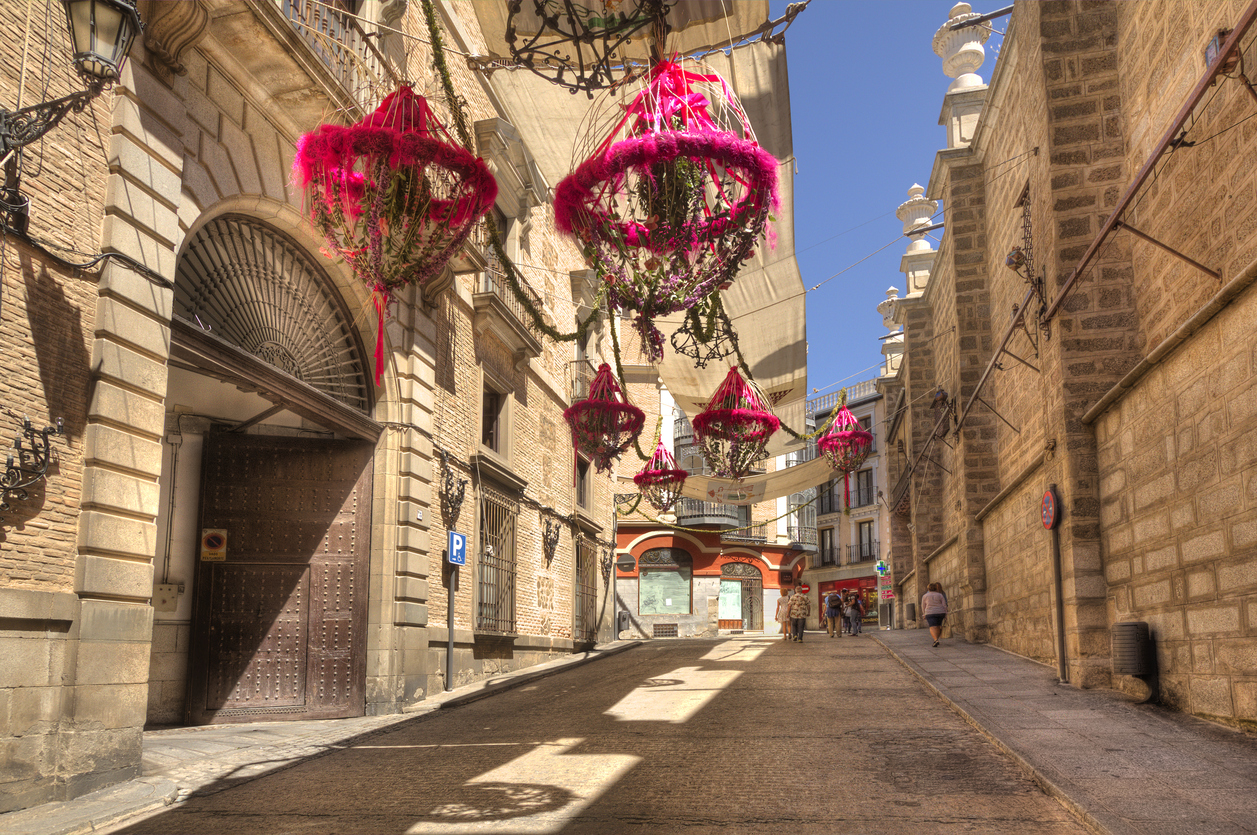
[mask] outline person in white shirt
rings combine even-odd
[[[933,647],[938,647],[943,623],[948,611],[947,598],[943,595],[940,583],[931,583],[921,600],[921,610],[933,639]]]

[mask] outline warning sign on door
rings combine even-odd
[[[216,562],[225,561],[227,541],[227,529],[203,529],[201,543],[200,560],[205,561],[212,561]]]

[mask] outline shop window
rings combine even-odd
[[[692,559],[685,550],[672,548],[662,548],[649,550],[639,559],[639,612],[643,615],[687,615],[691,613],[692,577]]]

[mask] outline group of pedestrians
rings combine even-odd
[[[830,638],[844,634],[861,635],[863,619],[867,613],[864,602],[859,594],[849,590],[831,592],[823,600],[823,618]],[[800,585],[782,587],[775,618],[781,625],[783,640],[802,642],[806,621],[811,611],[811,601]]]
[[[862,624],[867,611],[861,595],[851,590],[833,590],[825,596],[822,602],[823,618],[830,638],[846,635],[859,636],[862,632]],[[802,642],[807,618],[811,611],[811,601],[798,583],[793,586],[783,586],[777,605],[776,620],[781,626],[783,640]],[[921,601],[921,613],[929,629],[934,647],[939,647],[944,619],[948,611],[947,599],[939,583],[930,583]]]

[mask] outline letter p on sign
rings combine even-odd
[[[451,565],[466,566],[466,549],[467,539],[466,535],[450,531],[448,537],[447,560]]]

